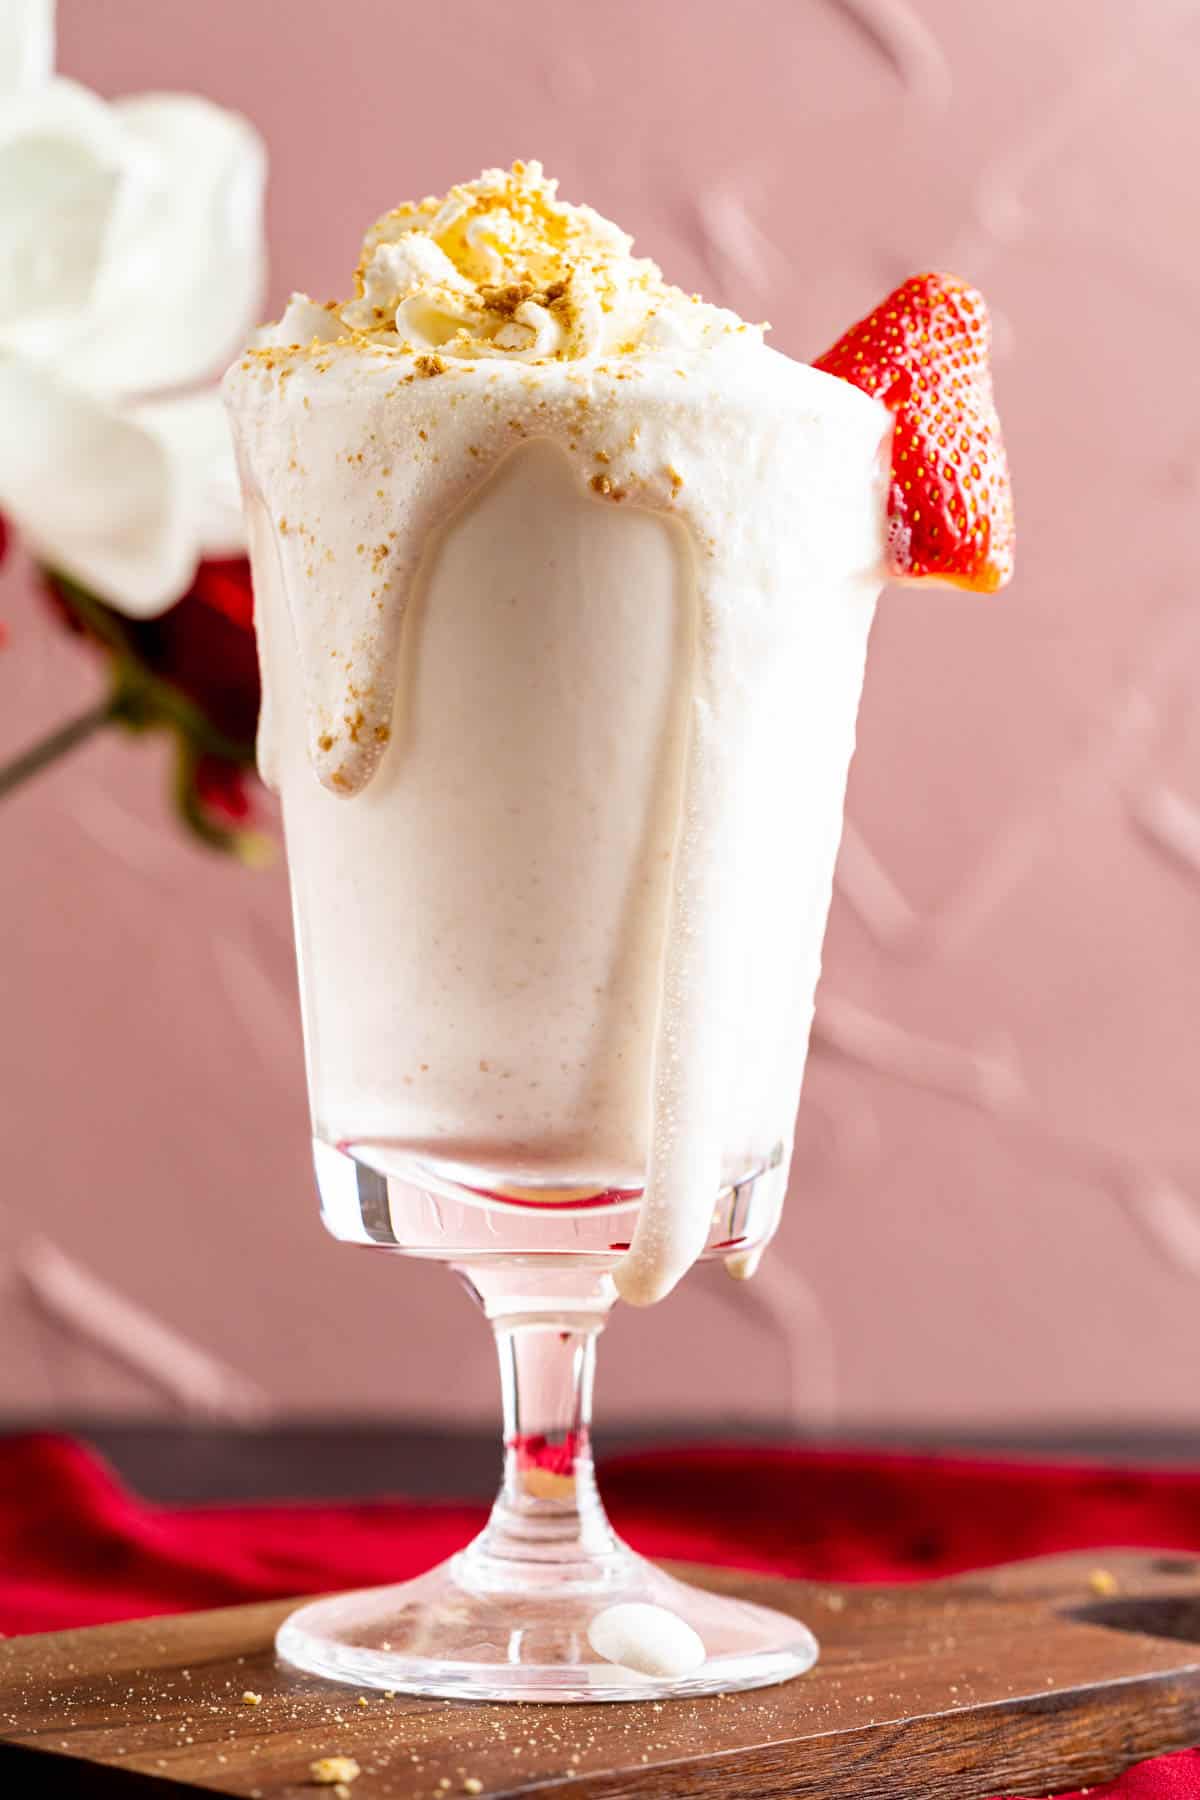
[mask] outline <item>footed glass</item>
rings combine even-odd
[[[691,1696],[770,1684],[804,1672],[817,1659],[817,1642],[803,1624],[788,1616],[684,1584],[635,1553],[614,1534],[598,1494],[589,1445],[595,1347],[614,1298],[610,1270],[628,1240],[638,1192],[547,1188],[505,1193],[503,1179],[411,1162],[376,1148],[372,1156],[316,1141],[315,1160],[326,1225],[339,1237],[451,1263],[492,1323],[498,1348],[504,1413],[504,1464],[499,1495],[482,1533],[449,1561],[413,1580],[312,1602],[289,1616],[277,1635],[277,1650],[286,1661],[321,1676],[386,1690],[492,1701],[616,1701]],[[632,1602],[664,1609],[697,1633],[704,1660],[677,1672],[622,1666],[600,1656],[589,1641],[591,1626],[609,1607]],[[783,1160],[779,1156],[716,1196],[706,1255],[721,1257],[762,1247],[775,1227],[782,1197]]]
[[[369,586],[388,551],[386,470],[363,458],[412,457],[414,389],[402,385],[366,415],[333,380],[309,394],[288,376],[282,435],[248,433],[260,470],[303,442],[283,473],[308,487],[309,511],[267,497],[243,457],[265,698],[259,760],[283,799],[319,1189],[326,1223],[338,1238],[451,1265],[496,1329],[505,1404],[505,1477],[487,1529],[447,1565],[399,1586],[318,1601],[287,1619],[279,1653],[304,1670],[384,1689],[486,1700],[622,1700],[719,1691],[780,1681],[811,1666],[817,1645],[797,1621],[673,1582],[616,1539],[596,1493],[588,1433],[594,1346],[615,1297],[613,1274],[635,1236],[654,1152],[671,1162],[669,1224],[661,1208],[646,1234],[661,1253],[685,1199],[701,1208],[638,1296],[665,1292],[696,1251],[747,1270],[774,1232],[782,1202],[874,595],[876,419],[843,467],[820,438],[812,493],[787,496],[788,532],[819,549],[807,587],[780,580],[731,607],[719,632],[701,617],[696,546],[675,517],[599,499],[562,448],[538,438],[514,448],[430,540],[406,598],[387,675],[397,692],[370,766],[356,764],[379,671],[343,624],[398,609],[398,590]],[[614,1648],[612,1607],[647,1605],[648,1641]],[[696,408],[695,431],[712,433],[703,383],[671,380],[671,408]],[[447,392],[490,430],[488,376]],[[828,549],[827,476],[836,513],[858,520],[842,561]],[[326,724],[320,693],[330,667],[345,671],[345,699]],[[775,425],[766,420],[755,467],[772,468]],[[843,406],[842,383],[817,384],[821,405]],[[642,414],[622,397],[634,438]],[[768,598],[780,617],[761,638]],[[803,499],[809,535],[793,523]]]

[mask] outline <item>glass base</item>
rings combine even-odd
[[[680,1583],[631,1551],[613,1533],[596,1490],[589,1431],[596,1340],[616,1295],[611,1272],[630,1245],[642,1192],[601,1179],[586,1182],[540,1181],[528,1170],[502,1172],[416,1161],[403,1146],[331,1144],[315,1140],[316,1166],[326,1224],[336,1237],[450,1263],[487,1315],[497,1341],[504,1406],[504,1465],[500,1492],[485,1531],[460,1554],[414,1581],[312,1601],[287,1618],[275,1639],[280,1658],[316,1676],[399,1693],[485,1701],[587,1702],[648,1700],[703,1695],[774,1684],[806,1672],[817,1658],[817,1643],[805,1626],[786,1615]],[[775,1230],[786,1183],[786,1160],[781,1146],[714,1195],[705,1256],[739,1259],[762,1248]],[[610,1609],[631,1605],[659,1609],[633,1622],[649,1629],[649,1641],[627,1634],[628,1614],[597,1624]]]
[[[682,1698],[772,1685],[802,1674],[816,1662],[819,1646],[809,1629],[788,1615],[681,1583],[620,1544],[575,1576],[559,1565],[534,1572],[527,1563],[513,1570],[514,1585],[497,1587],[496,1559],[474,1546],[414,1580],[383,1588],[351,1592],[305,1605],[287,1619],[275,1638],[281,1659],[318,1677],[401,1693],[482,1701],[568,1703]],[[600,1658],[589,1642],[589,1627],[605,1609],[629,1601],[664,1608],[693,1629],[705,1648],[703,1664],[677,1676],[647,1674]]]
[[[502,1172],[421,1156],[402,1146],[334,1143],[313,1138],[314,1165],[326,1229],[342,1242],[376,1246],[436,1260],[475,1266],[498,1261],[568,1262],[612,1269],[629,1247],[642,1197],[642,1187],[615,1187],[603,1174],[583,1179],[540,1178],[524,1170]],[[736,1173],[715,1196],[703,1258],[729,1258],[763,1248],[777,1228],[787,1183],[787,1162],[782,1144]]]

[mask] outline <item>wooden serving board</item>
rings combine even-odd
[[[312,1785],[309,1764],[318,1757],[348,1754],[361,1765],[352,1800],[438,1800],[464,1793],[580,1800],[774,1800],[964,1800],[1001,1794],[1033,1795],[1096,1782],[1147,1756],[1200,1743],[1200,1560],[1171,1554],[1113,1552],[1056,1557],[936,1583],[897,1587],[829,1586],[694,1569],[680,1571],[703,1585],[761,1601],[806,1618],[822,1640],[822,1658],[812,1673],[779,1687],[737,1695],[664,1703],[546,1706],[488,1705],[382,1696],[300,1676],[275,1662],[271,1637],[291,1603],[273,1603],[0,1641],[0,1795],[195,1799],[197,1792],[301,1800],[333,1790]]]

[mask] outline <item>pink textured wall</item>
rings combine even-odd
[[[773,323],[780,347],[811,356],[911,268],[950,264],[984,285],[997,312],[998,386],[1019,487],[1020,574],[1005,599],[890,591],[876,631],[789,1212],[778,1246],[749,1290],[702,1271],[663,1309],[618,1319],[607,1344],[601,1396],[610,1411],[784,1414],[811,1421],[1196,1420],[1200,1346],[1200,724],[1194,703],[1200,636],[1194,569],[1200,510],[1200,440],[1191,352],[1200,298],[1193,174],[1200,160],[1200,18],[1194,5],[1120,0],[713,0],[400,6],[61,0],[61,66],[105,91],[195,86],[253,115],[272,148],[273,301],[295,283],[322,296],[343,289],[363,224],[388,205],[516,155],[540,155],[565,188],[623,222],[678,282]],[[284,876],[246,874],[186,845],[165,817],[162,762],[152,750],[115,740],[94,746],[0,811],[0,1408],[197,1406],[236,1411],[354,1409],[490,1414],[494,1384],[486,1334],[445,1274],[337,1247],[321,1235],[312,1192]],[[1,595],[12,641],[0,661],[0,756],[92,693],[97,677],[77,647],[58,638],[11,569]],[[126,1302],[170,1324],[183,1346],[158,1346],[137,1370],[90,1334]]]

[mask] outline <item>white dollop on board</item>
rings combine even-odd
[[[705,1663],[707,1653],[700,1635],[683,1619],[668,1609],[647,1603],[627,1602],[609,1607],[594,1617],[588,1629],[588,1640],[591,1647],[605,1661],[631,1669],[642,1675],[669,1678],[680,1677],[693,1673]]]

